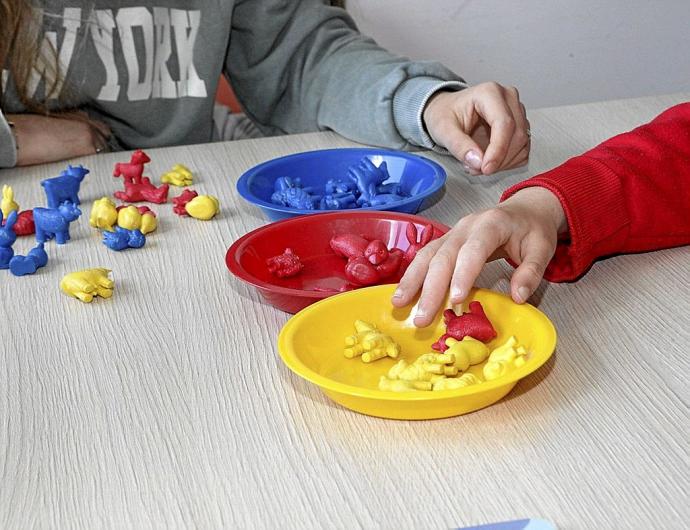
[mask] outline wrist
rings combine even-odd
[[[519,190],[502,204],[511,206],[517,204],[524,206],[531,212],[546,220],[559,236],[565,235],[568,231],[567,219],[562,204],[556,195],[549,190],[545,188],[537,186],[533,186]]]

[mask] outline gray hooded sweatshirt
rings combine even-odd
[[[55,107],[77,107],[109,125],[118,143],[127,149],[209,142],[218,138],[212,120],[216,88],[221,75],[227,75],[245,112],[264,134],[282,134],[330,129],[361,143],[404,149],[414,146],[435,147],[423,126],[422,112],[427,99],[438,90],[460,90],[466,86],[462,79],[437,62],[415,62],[390,54],[359,33],[345,10],[331,7],[318,0],[248,0],[194,1],[161,0],[157,3],[100,0],[90,3],[51,0],[41,3],[44,46],[57,50],[63,82],[47,99]],[[11,129],[0,112],[0,167],[10,167],[16,164],[16,147]],[[4,69],[1,76],[5,97],[1,107],[4,113],[21,113],[24,109],[16,98],[9,72]],[[36,98],[46,98],[46,70],[37,65],[31,89]]]

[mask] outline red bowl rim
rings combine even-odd
[[[292,224],[322,222],[332,219],[338,219],[349,217],[373,218],[387,220],[412,221],[421,224],[430,224],[444,235],[451,228],[440,222],[417,215],[397,212],[369,210],[371,211],[340,211],[315,215],[302,215],[285,219],[264,225],[247,233],[235,241],[228,249],[226,255],[226,266],[232,274],[249,284],[275,294],[288,295],[318,299],[322,299],[332,296],[336,293],[297,289],[280,286],[260,280],[244,269],[236,258],[238,250],[248,241],[252,239],[258,234],[278,224]]]

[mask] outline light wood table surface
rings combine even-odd
[[[387,421],[356,414],[331,403],[317,388],[291,374],[280,361],[275,346],[278,333],[289,316],[264,304],[253,289],[232,278],[224,264],[225,251],[236,238],[265,223],[259,210],[243,202],[233,184],[244,170],[267,159],[298,151],[354,145],[334,134],[318,133],[250,141],[149,150],[152,161],[147,172],[156,179],[176,162],[186,163],[199,177],[193,188],[220,197],[221,216],[207,223],[173,215],[171,204],[155,206],[161,224],[143,249],[116,253],[105,248],[87,220],[92,201],[123,186],[110,175],[114,161],[128,161],[126,153],[98,155],[77,161],[92,169],[81,191],[84,214],[72,227],[72,241],[64,246],[46,245],[51,262],[34,276],[16,278],[0,270],[0,528],[442,528],[539,516],[564,529],[685,528],[688,523],[689,460],[688,377],[690,370],[690,251],[688,247],[599,261],[579,283],[541,286],[533,301],[553,320],[560,337],[551,362],[523,381],[499,404],[465,416],[426,422]],[[690,93],[530,111],[534,146],[529,168],[493,177],[467,177],[452,159],[427,153],[449,172],[444,198],[422,214],[449,224],[475,209],[493,205],[507,185],[556,165],[612,135],[641,124],[673,104],[690,99]],[[97,266],[112,268],[116,286],[114,298],[85,305],[60,293],[57,283],[66,272]],[[56,175],[64,163],[0,172],[0,183],[12,184],[21,207],[45,204],[39,180]],[[477,285],[505,291],[510,266],[498,262],[487,266]],[[24,254],[34,241],[20,237],[14,251]]]

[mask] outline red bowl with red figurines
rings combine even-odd
[[[410,239],[417,237],[417,248],[423,239],[434,240],[446,233],[450,229],[444,224],[415,215],[394,212],[376,211],[340,211],[312,216],[302,216],[291,218],[266,225],[246,234],[233,243],[226,253],[226,264],[231,273],[256,288],[268,303],[285,312],[295,313],[317,301],[342,292],[364,286],[352,281],[352,275],[345,270],[351,260],[335,252],[330,243],[334,238],[350,235],[372,241],[379,240],[390,250],[398,249],[409,256]],[[288,266],[284,270],[292,276],[279,277],[276,272],[281,267],[269,266],[277,260],[267,261],[285,253],[286,249],[290,249],[292,254],[287,256],[287,263],[297,262],[297,267]],[[404,271],[404,264],[396,272],[385,276],[378,284],[398,282]]]

